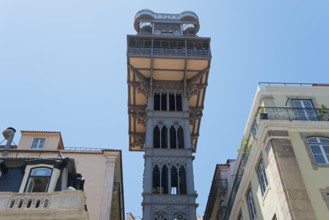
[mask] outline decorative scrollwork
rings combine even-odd
[[[130,107],[128,111],[128,114],[133,116],[137,123],[146,126],[146,114],[145,107],[141,108],[138,108]]]
[[[205,69],[201,71],[191,78],[187,80],[186,92],[186,96],[189,98],[190,98],[194,95],[197,95],[201,89],[205,87],[205,85],[201,85],[200,82],[201,77],[206,73],[207,73],[208,69],[207,67],[206,69]]]
[[[166,83],[158,82],[154,82],[153,91],[155,93],[166,94],[164,93],[173,94],[182,94],[182,92],[183,84],[180,82],[174,82]]]
[[[191,125],[193,125],[195,121],[200,119],[202,116],[202,109],[196,108],[192,109],[191,108],[189,115],[189,120]]]
[[[129,65],[130,70],[134,73],[139,82],[134,82],[134,88],[136,88],[137,92],[142,94],[147,97],[149,95],[150,91],[149,79],[148,79],[141,73],[136,69],[133,66]]]
[[[139,134],[134,134],[132,135],[134,140],[134,141],[131,145],[130,147],[132,148],[139,147],[142,149],[144,148],[145,140],[145,135]]]

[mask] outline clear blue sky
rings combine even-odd
[[[329,0],[311,0],[235,0],[183,0],[175,1],[141,0],[137,1],[63,0],[52,1],[36,0],[23,1],[13,0],[0,0],[0,83],[1,89],[0,130],[10,126],[14,127],[18,130],[61,130],[65,146],[70,147],[97,147],[123,149],[123,157],[125,192],[125,210],[141,216],[143,157],[143,153],[128,152],[127,85],[126,34],[135,34],[133,27],[134,14],[141,9],[148,8],[156,12],[180,13],[185,10],[192,10],[198,14],[201,27],[198,36],[211,37],[212,61],[196,158],[194,162],[195,187],[199,194],[197,201],[200,205],[197,211],[201,216],[205,208],[213,174],[216,163],[225,163],[227,158],[235,158],[256,89],[259,81],[310,82],[329,82]],[[16,144],[20,135],[16,135]]]

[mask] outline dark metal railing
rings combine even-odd
[[[273,120],[294,120],[315,121],[328,121],[329,117],[329,110],[326,108],[306,108],[284,107],[259,107],[257,112],[256,119]]]
[[[137,48],[133,47],[135,48],[128,48],[128,55],[143,56],[164,56],[183,57],[197,57],[206,58],[210,57],[210,50],[204,49],[177,49],[156,48]]]
[[[259,107],[257,111],[254,119],[253,124],[249,133],[243,140],[240,148],[238,148],[242,150],[242,155],[232,187],[232,189],[228,201],[227,208],[225,212],[224,219],[225,220],[229,219],[230,213],[234,203],[235,197],[239,187],[244,171],[245,166],[247,163],[252,144],[257,133],[260,121],[263,120],[286,120],[293,121],[291,120],[314,121],[329,121],[329,109],[325,108],[306,108],[284,107]]]

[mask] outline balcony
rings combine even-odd
[[[66,219],[87,220],[89,219],[88,214],[86,211],[86,202],[84,192],[80,191],[61,191],[63,192],[43,193],[22,193],[0,192],[0,219],[4,220],[15,219],[39,219],[45,220]]]
[[[285,107],[260,107],[257,112],[257,116],[256,119],[280,120],[290,120],[290,121],[294,120],[315,121],[328,121],[329,119],[329,110],[325,108],[305,108]]]
[[[127,55],[134,57],[136,56],[145,57],[153,56],[151,57],[163,57],[186,58],[198,58],[207,59],[211,58],[210,47],[209,49],[210,42],[209,38],[184,39],[180,38],[176,38],[168,39],[151,37],[149,38],[145,37],[128,36],[128,48]]]

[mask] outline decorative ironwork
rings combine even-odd
[[[159,82],[154,82],[153,87],[153,92],[155,93],[166,94],[164,93],[173,94],[182,94],[182,88],[183,86],[181,82],[173,82],[175,81],[171,82],[169,83],[171,84]]]
[[[201,77],[208,71],[208,68],[205,69],[201,71],[191,78],[192,79],[187,80],[186,95],[189,99],[190,98],[194,95],[197,95],[199,93],[200,89],[204,88],[204,86],[199,84],[200,82]]]
[[[136,69],[133,66],[129,65],[130,70],[134,73],[136,77],[139,81],[134,83],[134,87],[136,88],[138,93],[140,93],[147,97],[149,94],[150,89],[149,80],[144,76]]]
[[[129,106],[128,113],[130,115],[132,115],[138,124],[142,124],[142,125],[146,126],[146,116],[145,107],[138,108],[130,107]]]
[[[190,110],[189,117],[190,124],[192,124],[193,125],[196,120],[200,120],[200,119],[202,116],[202,109],[196,108],[194,108]]]
[[[134,141],[135,142],[131,143],[130,148],[140,147],[142,149],[144,148],[145,140],[145,134],[132,134]]]

